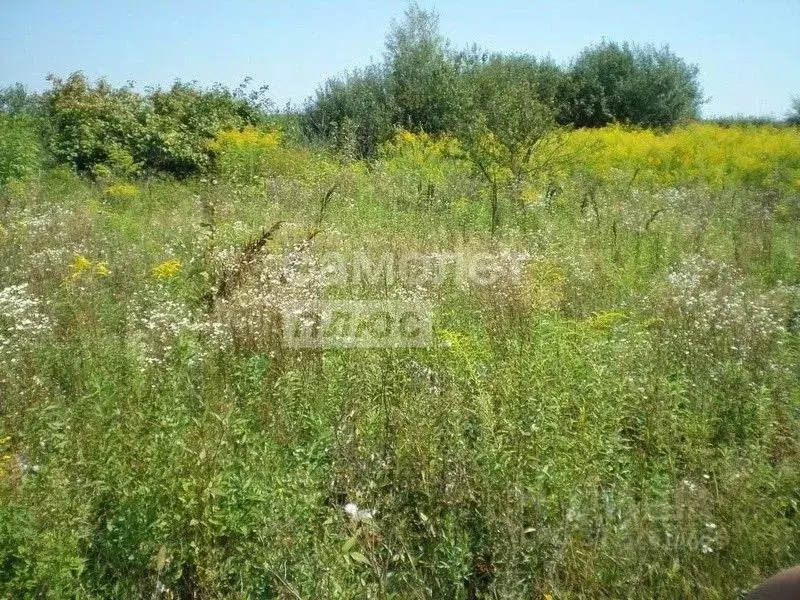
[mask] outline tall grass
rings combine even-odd
[[[491,237],[482,189],[465,168],[419,140],[401,140],[370,165],[286,150],[304,160],[302,174],[290,169],[271,140],[264,159],[232,142],[230,176],[208,181],[137,181],[112,191],[55,169],[5,191],[9,203],[0,231],[0,597],[15,598],[731,598],[800,557],[800,420],[798,388],[799,191],[788,185],[724,174],[724,186],[699,177],[665,181],[653,175],[598,177],[576,169],[550,189],[532,188],[522,206],[508,189],[505,224]],[[285,347],[272,319],[285,306],[322,297],[425,300],[434,305],[434,340],[427,348],[299,350]],[[378,277],[329,283],[325,265],[330,253],[379,255],[447,251],[490,257],[496,277],[490,286],[452,277],[411,285]],[[617,169],[648,169],[634,161]]]

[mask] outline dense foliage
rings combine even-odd
[[[219,179],[119,181],[100,185],[58,167],[6,186],[0,232],[0,598],[220,598],[687,598],[734,598],[799,557],[800,413],[798,402],[800,230],[799,132],[793,128],[688,127],[665,134],[619,128],[573,131],[556,146],[565,156],[542,179],[527,175],[518,190],[506,159],[515,139],[500,120],[486,124],[504,219],[492,230],[486,183],[457,138],[399,130],[369,164],[297,147],[272,129],[223,130],[209,144]],[[293,348],[285,342],[279,320],[330,299],[404,300],[431,307],[431,344],[421,348]],[[395,269],[405,258],[420,268],[417,278]],[[339,278],[331,270],[343,256],[350,268]],[[465,278],[474,268],[491,278]],[[441,277],[436,265],[455,260]]]
[[[333,142],[341,148],[342,131],[353,131],[358,142],[356,149],[361,156],[373,156],[380,143],[391,137],[393,127],[436,134],[461,130],[473,120],[495,118],[488,107],[476,112],[473,91],[476,70],[487,70],[486,79],[503,71],[508,75],[491,81],[498,96],[518,94],[520,86],[533,86],[537,90],[529,99],[535,111],[544,94],[553,119],[564,126],[597,127],[612,123],[664,128],[697,116],[701,100],[697,69],[665,48],[644,47],[606,42],[587,49],[567,68],[529,56],[489,56],[474,49],[455,53],[439,32],[437,16],[412,4],[403,22],[395,24],[387,38],[384,63],[327,82],[306,105],[305,124],[308,133]]]
[[[264,119],[263,107],[259,105],[260,96],[246,96],[242,90],[231,91],[221,86],[203,89],[193,84],[177,82],[168,91],[156,89],[142,95],[129,86],[116,88],[102,80],[93,85],[80,73],[74,73],[65,79],[51,78],[52,87],[43,96],[49,130],[49,149],[57,160],[70,164],[78,171],[98,176],[131,176],[146,171],[161,171],[178,176],[186,176],[203,172],[209,164],[208,143],[219,130],[260,124]]]
[[[459,600],[737,598],[774,571],[800,561],[800,129],[788,124],[681,123],[697,109],[696,72],[669,51],[606,43],[589,49],[567,68],[526,55],[453,52],[438,31],[435,16],[413,6],[388,37],[384,61],[327,82],[301,114],[275,115],[261,90],[177,84],[145,93],[72,74],[38,96],[17,85],[0,93],[0,598],[102,600],[453,598]],[[430,318],[430,338],[423,344],[382,345],[383,311],[349,331],[375,334],[364,347],[293,345],[290,324],[324,328],[323,306],[356,300],[386,308],[402,302]]]
[[[792,98],[792,108],[789,114],[787,119],[790,124],[800,125],[800,97]]]
[[[308,104],[303,115],[302,126],[307,135],[314,139],[321,139],[329,143],[341,153],[357,156],[371,156],[380,144],[391,136],[396,122],[396,110],[382,69],[375,64],[365,69],[354,71],[341,78],[330,78],[317,93],[314,101]]]
[[[701,99],[697,67],[688,64],[668,49],[605,42],[583,51],[570,67],[565,98],[567,121],[578,127],[600,127],[610,123],[618,123],[651,127],[669,127],[680,121],[697,117]]]
[[[39,134],[36,120],[24,114],[11,115],[0,113],[0,189],[12,179],[25,179],[33,175],[38,168],[41,160],[41,152],[39,142]]]

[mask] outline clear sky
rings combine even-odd
[[[274,1],[140,0],[136,1],[0,0],[0,87],[19,81],[38,91],[46,87],[45,76],[81,70],[91,77],[106,76],[113,84],[134,80],[138,86],[165,85],[177,78],[234,85],[248,75],[270,86],[272,97],[280,106],[289,100],[300,104],[325,78],[382,57],[384,37],[393,18],[400,18],[407,4],[404,0]],[[438,11],[442,31],[457,48],[474,43],[489,50],[532,53],[565,63],[585,46],[604,39],[669,45],[677,54],[699,66],[704,93],[709,99],[703,110],[705,116],[744,114],[783,116],[789,109],[791,95],[800,95],[800,0],[664,0],[647,2],[594,0],[425,0],[419,5]]]

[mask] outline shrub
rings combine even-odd
[[[565,88],[563,101],[568,107],[562,118],[579,127],[598,127],[614,122],[653,127],[669,127],[682,120],[696,117],[702,100],[698,79],[698,69],[671,52],[667,46],[661,48],[605,42],[582,51],[571,67],[569,87]]]
[[[208,143],[219,129],[239,128],[257,123],[264,119],[265,101],[258,96],[247,96],[241,89],[233,92],[221,86],[205,89],[178,81],[167,91],[156,89],[144,95],[135,92],[131,85],[116,89],[103,80],[92,86],[81,73],[74,73],[64,80],[51,76],[52,87],[44,96],[50,129],[50,149],[55,158],[95,177],[131,177],[145,170],[160,171],[183,177],[204,171],[209,165]]]
[[[37,125],[31,117],[0,114],[0,189],[12,179],[24,179],[35,173],[39,166],[40,160],[40,149]]]
[[[302,120],[302,128],[307,136],[324,140],[338,150],[351,155],[365,157],[374,155],[380,143],[391,137],[396,119],[396,112],[383,69],[375,64],[361,70],[356,70],[340,78],[329,79],[316,93],[315,99],[307,101]]]
[[[446,40],[439,33],[438,16],[434,13],[420,9],[418,5],[411,3],[402,22],[394,24],[385,42],[385,65],[390,94],[397,109],[397,125],[413,131],[420,130],[434,134],[452,131],[459,114],[459,84],[456,64],[448,53]]]
[[[193,85],[177,81],[168,91],[154,90],[149,97],[152,115],[148,123],[144,161],[148,168],[182,176],[186,176],[205,171],[210,165],[208,143],[218,131],[226,129],[237,129],[260,123],[265,117],[263,111],[264,105],[255,105],[248,99],[219,85],[206,90]]]
[[[786,120],[791,124],[800,125],[800,97],[792,98],[792,108]]]
[[[250,127],[240,130],[221,130],[208,145],[214,156],[217,171],[226,179],[244,183],[252,182],[269,170],[274,161],[276,150],[281,143],[282,137],[281,132],[277,130],[263,131]]]
[[[390,139],[397,128],[434,133],[451,132],[459,116],[459,77],[455,62],[438,30],[437,16],[413,5],[407,10],[404,22],[394,25],[386,40],[385,61],[347,74],[343,77],[330,79],[317,92],[315,98],[307,103],[303,117],[303,128],[309,136],[326,140],[337,148],[358,156],[373,157],[381,143]]]
[[[14,85],[0,89],[0,114],[10,115],[14,116],[25,115],[31,116],[40,114],[41,104],[41,99],[39,95],[28,92],[22,84],[18,83]]]

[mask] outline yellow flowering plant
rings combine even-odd
[[[181,272],[182,265],[180,261],[176,259],[168,259],[157,265],[152,270],[152,274],[155,279],[160,280],[168,280],[173,278]]]
[[[379,165],[396,180],[402,181],[406,197],[416,195],[422,204],[429,204],[437,199],[437,190],[441,189],[446,183],[464,172],[463,165],[452,159],[461,155],[461,151],[457,138],[447,135],[431,135],[424,132],[412,132],[400,128],[392,138],[380,146],[378,151]]]
[[[615,125],[599,129],[583,129],[570,132],[565,141],[577,158],[575,165],[606,181],[616,176],[637,180],[637,184],[649,184],[655,187],[701,184],[718,187],[735,183],[758,187],[800,188],[800,183],[796,181],[800,166],[800,133],[796,128],[771,126],[724,126],[698,123],[678,128],[666,133],[636,129]]]
[[[77,280],[92,276],[107,277],[111,275],[109,263],[105,261],[93,262],[84,255],[80,254],[74,257],[69,267],[69,274],[67,278],[70,280]]]
[[[278,129],[262,130],[253,127],[246,127],[240,130],[224,130],[217,133],[214,139],[208,143],[208,148],[213,154],[217,171],[225,179],[239,183],[248,184],[257,182],[261,177],[293,173],[296,164],[303,162],[309,153],[305,150],[287,147],[284,143],[283,133]]]
[[[128,183],[117,183],[109,186],[104,190],[105,197],[110,200],[121,201],[138,198],[140,192],[136,185]]]

